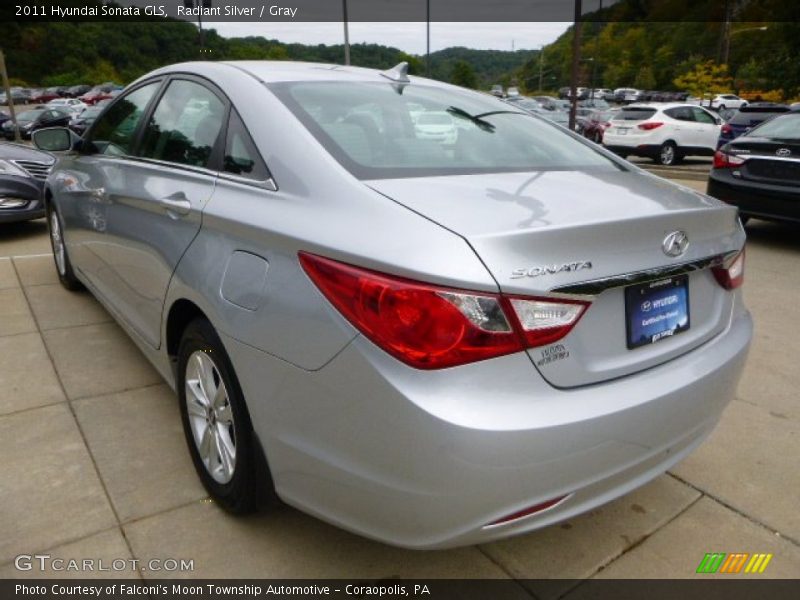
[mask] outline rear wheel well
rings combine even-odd
[[[174,359],[177,355],[183,333],[188,325],[197,318],[208,319],[201,309],[197,305],[190,301],[185,299],[178,299],[171,307],[168,315],[166,327],[166,337],[167,351],[170,357]]]

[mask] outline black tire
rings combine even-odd
[[[194,466],[205,488],[214,501],[226,510],[235,514],[246,514],[257,510],[258,489],[256,443],[250,418],[239,383],[229,358],[212,325],[206,319],[196,319],[187,326],[180,343],[177,364],[177,385],[181,416],[186,440]],[[215,427],[223,427],[227,433],[227,441],[232,442],[235,451],[232,475],[227,481],[220,481],[214,477],[201,456],[190,421],[187,399],[187,366],[189,361],[197,352],[209,359],[215,370],[212,381],[224,383],[227,399],[226,405],[232,413],[232,423],[220,425],[215,418],[213,424],[206,418],[206,427],[210,430]],[[222,462],[222,449],[212,452],[220,469]],[[195,412],[193,422],[196,426],[199,420]],[[219,433],[210,437],[219,441]],[[270,477],[269,482],[270,490],[274,493]],[[199,402],[195,401],[196,406],[201,406]]]
[[[677,164],[680,160],[677,147],[673,141],[665,141],[660,147],[655,157],[656,164],[667,166],[671,166]]]
[[[79,291],[84,289],[83,285],[76,277],[70,261],[66,246],[63,241],[63,221],[51,201],[46,203],[46,212],[48,232],[56,270],[61,285],[68,290],[73,291]],[[59,253],[58,249],[59,243],[63,253],[62,260],[59,262]]]

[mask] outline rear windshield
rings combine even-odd
[[[423,112],[417,119],[417,124],[430,125],[452,125],[453,122],[451,117],[445,113],[441,113]]]
[[[782,140],[800,141],[800,114],[795,113],[779,116],[767,122],[748,132],[749,136],[770,138]]]
[[[614,116],[614,120],[634,121],[645,120],[655,115],[657,109],[646,107],[629,107],[621,110]]]
[[[358,178],[369,179],[545,170],[597,169],[618,170],[619,166],[600,152],[546,121],[486,95],[412,84],[401,87],[390,83],[354,82],[282,82],[268,86],[334,158]],[[419,126],[424,124],[452,125],[451,133],[437,136]]]
[[[772,118],[772,117],[786,113],[789,110],[778,110],[772,109],[768,111],[762,110],[745,112],[740,110],[732,116],[728,123],[732,125],[751,126],[762,122]]]

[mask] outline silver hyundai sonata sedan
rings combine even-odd
[[[199,476],[215,501],[237,514],[278,499],[356,533],[404,547],[431,548],[476,543],[533,530],[590,510],[655,478],[691,452],[710,433],[735,390],[751,338],[752,321],[741,299],[745,236],[734,208],[646,173],[566,130],[483,94],[407,75],[404,64],[384,72],[331,65],[278,62],[184,63],[152,72],[129,86],[80,138],[56,128],[36,133],[38,146],[63,152],[47,181],[46,204],[56,269],[69,290],[85,286],[104,304],[178,393],[188,446]],[[438,138],[418,125],[430,113],[453,127]]]

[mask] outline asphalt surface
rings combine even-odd
[[[88,293],[69,293],[58,285],[43,220],[0,227],[0,457],[0,578],[90,576],[94,574],[15,569],[15,556],[42,552],[60,558],[138,559],[144,568],[101,574],[105,577],[283,578],[338,577],[372,580],[392,578],[514,578],[530,597],[553,598],[579,594],[578,581],[589,578],[691,578],[707,552],[773,553],[766,572],[748,577],[800,578],[800,417],[798,357],[800,353],[800,227],[751,221],[744,294],[755,321],[755,340],[738,392],[709,440],[673,470],[640,489],[576,519],[509,540],[447,551],[419,552],[396,549],[349,534],[290,508],[238,519],[221,511],[206,497],[189,460],[174,395],[102,307]],[[193,571],[160,571],[148,561],[167,558],[193,560]],[[702,181],[678,181],[701,190]],[[529,580],[542,578],[559,579],[546,585]],[[706,577],[747,577],[720,574]]]

